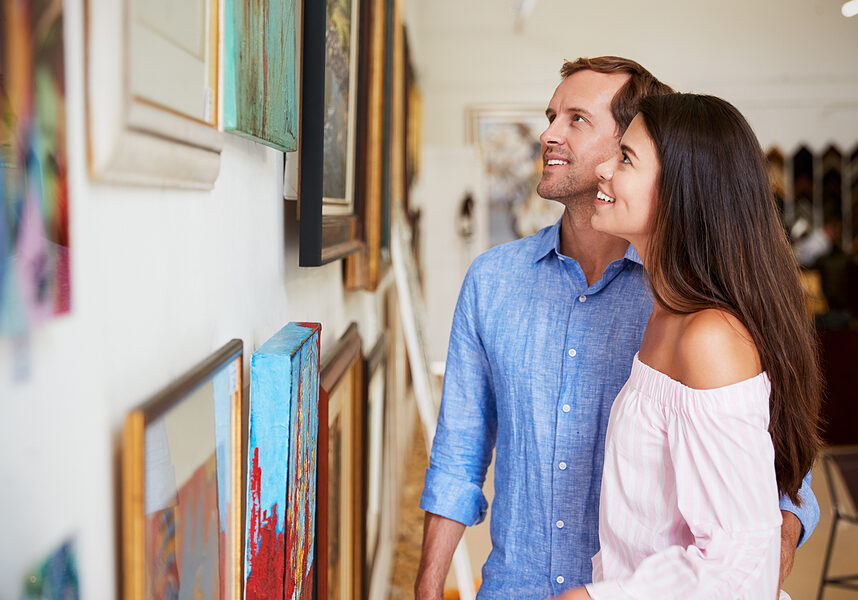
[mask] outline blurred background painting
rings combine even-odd
[[[21,335],[37,323],[70,310],[68,211],[63,33],[62,0],[2,0],[0,7],[0,63],[2,70],[0,81],[0,335]]]
[[[489,214],[489,245],[493,246],[518,239],[536,232],[558,220],[563,210],[562,204],[541,199],[535,191],[542,172],[541,147],[539,137],[546,125],[546,118],[543,110],[536,108],[502,108],[487,107],[470,109],[471,142],[478,146],[485,177]]]

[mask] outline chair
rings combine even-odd
[[[821,600],[826,586],[836,586],[852,590],[858,590],[858,574],[833,577],[828,576],[828,571],[839,523],[842,520],[853,525],[858,525],[858,514],[855,509],[858,504],[858,446],[829,449],[823,455],[823,463],[834,509],[834,516],[823,568],[822,578],[819,589],[817,600]]]

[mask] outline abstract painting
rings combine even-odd
[[[555,224],[564,209],[559,203],[543,199],[535,191],[542,172],[542,157],[539,137],[546,125],[545,113],[537,109],[526,109],[486,107],[470,109],[470,142],[478,146],[483,164],[489,208],[489,231],[490,245],[494,246],[529,235],[548,225]]]
[[[128,415],[123,437],[122,487],[123,563],[124,567],[123,596],[132,600],[200,597],[224,600],[238,600],[240,593],[239,563],[240,521],[240,458],[242,342],[233,340],[168,388]]]
[[[34,325],[70,310],[69,235],[66,136],[63,19],[62,4],[46,0],[20,1],[0,0],[0,335],[23,335]]]
[[[303,598],[312,588],[314,547],[315,541],[317,443],[319,416],[319,350],[321,326],[316,323],[293,323],[286,325],[255,352],[251,358],[250,413],[248,452],[248,484],[245,562],[245,600],[269,599],[288,600]]]
[[[224,79],[224,129],[256,140],[283,151],[297,151],[298,105],[297,100],[295,46],[295,0],[227,0],[224,39],[225,48]]]

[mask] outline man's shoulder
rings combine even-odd
[[[498,245],[493,247],[479,255],[472,263],[470,270],[473,275],[488,275],[504,273],[509,273],[518,268],[529,268],[545,255],[543,251],[548,247],[552,233],[550,227],[546,227],[538,232],[520,239]]]

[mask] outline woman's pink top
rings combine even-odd
[[[768,431],[770,382],[766,373],[722,388],[702,390],[690,388],[642,363],[636,355],[630,377],[613,404],[607,432],[600,505],[600,552],[593,557],[593,584],[585,586],[594,600],[633,599],[660,599],[775,600],[778,596],[781,515],[775,474],[773,445]]]

